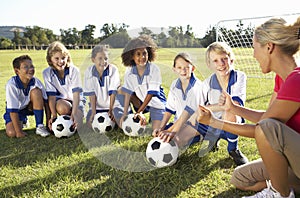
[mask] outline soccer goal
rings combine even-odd
[[[226,20],[219,21],[216,26],[216,40],[219,41],[225,42],[232,47],[236,57],[235,64],[235,68],[239,70],[244,71],[248,77],[257,78],[273,78],[274,74],[272,73],[266,74],[262,74],[259,66],[257,61],[253,57],[253,53],[252,40],[254,28],[258,25],[263,23],[269,19],[275,17],[280,17],[286,20],[288,23],[293,22],[300,16],[300,13],[294,13],[292,14],[286,14],[282,15],[270,16],[259,17],[238,19]]]

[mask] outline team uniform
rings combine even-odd
[[[289,164],[288,177],[289,183],[300,186],[300,160],[298,151],[300,150],[300,110],[298,110],[285,124],[277,120],[269,118],[263,120],[258,123],[262,129],[268,141],[274,150],[281,154],[287,158]],[[237,186],[251,186],[260,181],[265,181],[270,179],[269,175],[263,162],[262,159],[258,159],[242,166],[236,168],[231,179],[231,183]],[[297,102],[300,102],[300,94],[299,90],[300,80],[300,67],[297,67],[284,81],[276,74],[275,81],[275,85],[274,90],[277,94],[277,100],[285,100]]]
[[[180,116],[184,110],[187,105],[187,102],[189,98],[197,99],[200,99],[199,92],[201,89],[202,82],[192,73],[191,77],[189,81],[189,84],[185,92],[183,92],[181,82],[179,78],[173,81],[170,87],[166,106],[166,111],[174,115],[174,121],[176,121]]]
[[[85,103],[85,100],[82,93],[83,92],[81,79],[80,76],[80,72],[78,68],[72,65],[69,66],[71,67],[66,67],[64,71],[65,72],[64,79],[60,79],[56,70],[51,67],[44,69],[43,74],[44,81],[47,95],[50,96],[56,96],[56,99],[63,99],[67,100],[71,102],[73,101],[73,93],[75,92],[79,92],[81,93],[80,104],[79,102],[79,107],[83,112],[83,107]]]
[[[153,96],[148,104],[147,109],[150,113],[150,118],[153,120],[162,120],[165,109],[166,99],[165,94],[161,86],[162,80],[160,70],[157,65],[156,65],[148,61],[144,74],[140,77],[138,74],[137,68],[134,64],[132,67],[128,67],[125,73],[124,78],[124,84],[121,90],[131,95],[134,94],[138,97],[140,101],[144,101],[147,94],[152,94]]]
[[[109,64],[105,69],[103,72],[102,77],[100,77],[95,65],[91,66],[85,71],[84,80],[84,90],[83,95],[86,96],[91,96],[95,95],[96,97],[96,113],[103,112],[107,112],[109,111],[110,103],[110,95],[112,94],[116,94],[117,90],[120,85],[120,78],[118,69],[115,65],[111,64]],[[89,115],[91,110],[90,110],[88,114]],[[88,117],[87,115],[87,119],[88,121]]]
[[[231,70],[229,78],[228,86],[226,91],[231,95],[234,101],[238,101],[241,106],[243,106],[246,98],[246,82],[247,78],[244,72],[239,71],[235,70]],[[216,74],[212,74],[212,75],[205,79],[203,83],[202,89],[200,89],[201,94],[200,98],[203,100],[203,105],[207,105],[218,104],[219,98],[222,92],[222,88],[218,82]],[[237,149],[238,137],[237,135],[221,130],[212,128],[206,125],[198,124],[198,131],[207,139],[213,139],[217,140],[219,138],[225,139],[228,143],[227,151],[229,152]],[[192,106],[187,106],[186,109],[191,115],[195,112],[195,103],[192,103]],[[217,118],[222,118],[223,112],[213,112]],[[243,122],[245,121],[241,118],[236,122]],[[207,137],[206,134],[210,134]],[[202,103],[197,103],[200,104]]]
[[[21,121],[26,124],[27,119],[27,115],[33,115],[35,110],[29,109],[28,110],[28,106],[30,102],[30,94],[31,90],[35,88],[39,88],[42,92],[43,98],[46,102],[47,98],[46,92],[44,86],[40,80],[38,78],[34,77],[30,80],[28,85],[26,89],[24,87],[19,77],[20,76],[14,76],[10,79],[9,79],[6,85],[6,111],[3,116],[6,124],[10,122],[11,122],[10,113],[10,112],[14,112],[18,113],[20,121]],[[35,124],[42,124],[42,120],[38,122],[36,119],[37,123]]]

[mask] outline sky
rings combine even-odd
[[[187,25],[191,25],[193,31],[197,37],[203,37],[208,29],[223,20],[239,19],[257,17],[272,16],[286,14],[300,13],[300,3],[296,0],[286,0],[282,1],[266,0],[250,0],[246,1],[238,0],[171,0],[143,0],[82,0],[5,0],[0,3],[0,26],[37,26],[53,30],[54,34],[60,34],[60,29],[66,30],[74,27],[78,30],[82,30],[89,24],[96,25],[95,36],[100,36],[100,29],[105,23],[112,24],[119,24],[124,23],[129,26],[127,30],[136,30],[141,27],[161,28],[162,27],[166,29],[170,26],[181,26],[185,28]]]

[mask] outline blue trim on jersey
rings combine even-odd
[[[72,89],[72,93],[76,92],[80,92],[80,93],[84,90],[80,87],[76,87]]]
[[[110,95],[115,94],[116,95],[117,94],[117,90],[112,90],[108,91],[109,96]]]
[[[98,73],[97,69],[95,65],[93,65],[92,72],[92,76],[96,77],[98,80],[100,87],[104,87],[105,86],[105,82],[104,80],[106,76],[109,76],[109,67],[107,66],[104,70],[102,76],[100,76],[99,71]]]
[[[124,92],[130,94],[131,96],[134,92],[124,87],[122,87],[121,90],[124,91]]]
[[[83,96],[91,96],[95,95],[95,92],[85,92],[84,91]]]
[[[29,93],[31,86],[34,86],[35,84],[35,79],[33,78],[29,81],[28,85],[25,89],[24,86],[19,76],[17,75],[13,77],[14,81],[15,81],[16,85],[17,88],[22,90],[25,96],[28,96],[29,94]]]
[[[194,110],[188,106],[187,106],[183,109],[186,111],[191,115],[194,114],[195,110]]]
[[[233,96],[232,99],[233,100],[238,102],[240,106],[244,106],[244,103],[241,98],[237,96]]]
[[[62,80],[59,76],[58,71],[52,68],[52,69],[54,73],[57,77],[57,78],[59,81],[61,85],[65,85],[66,82],[65,81],[66,76],[69,75],[69,67],[65,67],[64,72],[64,77]]]
[[[157,91],[150,90],[146,93],[154,96],[159,96],[159,92]]]
[[[160,90],[159,95],[154,96],[158,98],[159,98],[162,103],[163,101],[164,105],[166,105],[166,101],[167,101],[164,91],[163,87],[160,86]]]
[[[143,75],[141,76],[139,76],[136,64],[135,63],[132,67],[132,74],[135,74],[137,77],[139,85],[140,84],[142,84],[144,77],[145,76],[150,74],[150,64],[151,63],[147,62],[145,68],[146,66],[146,68]]]
[[[227,91],[230,95],[231,93],[231,86],[237,82],[237,71],[231,70],[230,73],[230,75],[228,84],[226,92]],[[212,89],[214,89],[222,91],[222,89],[218,81],[216,74],[213,74],[210,81],[210,85]]]
[[[176,114],[176,111],[172,111],[171,109],[167,108],[165,108],[165,111],[170,113],[174,115]]]
[[[176,88],[182,91],[182,99],[185,101],[187,98],[187,94],[192,88],[195,84],[196,83],[196,79],[193,73],[191,73],[191,76],[189,80],[189,83],[184,93],[182,89],[182,84],[180,79],[178,78],[177,82],[176,80],[175,88]]]

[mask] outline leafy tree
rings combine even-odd
[[[13,42],[9,39],[4,37],[0,37],[0,48],[3,49],[11,49],[13,46]]]

